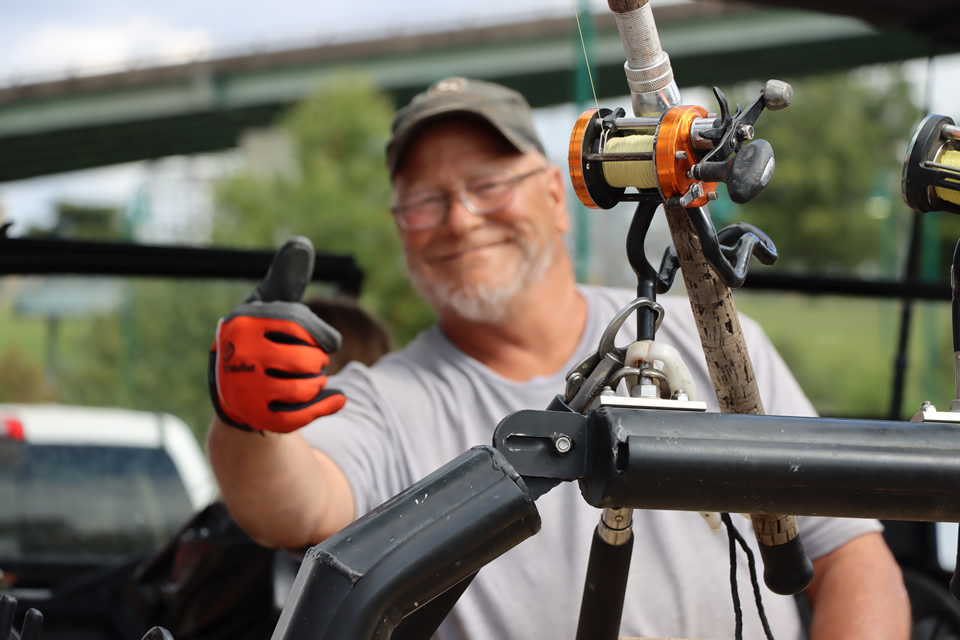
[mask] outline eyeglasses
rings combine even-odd
[[[429,229],[440,225],[448,215],[450,207],[450,196],[456,194],[464,208],[476,215],[487,215],[495,213],[506,207],[513,198],[515,185],[523,180],[546,170],[547,167],[540,167],[529,172],[514,176],[506,176],[499,174],[478,178],[465,183],[460,189],[453,191],[434,191],[419,193],[391,207],[400,227],[407,231],[416,231]]]

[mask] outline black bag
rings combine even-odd
[[[161,626],[169,630],[176,640],[262,640],[270,637],[279,616],[278,599],[274,594],[274,555],[285,554],[256,544],[233,520],[223,503],[214,503],[193,517],[173,539],[139,567],[132,578],[129,593],[136,614],[149,626]]]

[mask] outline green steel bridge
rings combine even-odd
[[[502,82],[523,92],[535,107],[572,101],[575,71],[583,56],[574,18],[553,18],[540,21],[226,56],[180,64],[137,68],[106,74],[0,86],[0,182],[124,162],[225,149],[236,146],[242,130],[269,125],[283,109],[344,73],[363,73],[402,103],[435,80],[453,73]],[[730,83],[747,79],[782,78],[926,56],[931,53],[933,32],[905,21],[896,26],[888,4],[903,12],[907,2],[871,3],[872,24],[857,18],[857,1],[848,0],[852,15],[831,15],[792,8],[730,4],[715,0],[655,8],[659,33],[681,86]],[[590,54],[598,95],[610,97],[628,93],[622,70],[624,55],[612,13],[592,16]],[[960,49],[956,34],[941,45],[940,52]],[[915,0],[910,6],[934,5],[940,0]]]

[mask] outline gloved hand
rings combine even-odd
[[[209,361],[208,382],[212,403],[219,417],[227,424],[248,431],[290,432],[306,425],[318,417],[332,414],[344,406],[346,399],[340,391],[325,389],[327,378],[323,370],[329,361],[329,355],[340,347],[341,335],[300,302],[313,270],[315,249],[307,238],[296,236],[287,241],[278,251],[264,280],[250,296],[219,321]]]

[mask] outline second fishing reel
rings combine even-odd
[[[960,214],[960,129],[950,117],[934,114],[927,116],[916,129],[906,154],[901,181],[901,189],[904,201],[912,209],[919,212],[942,211]]]
[[[737,104],[737,113],[731,114],[724,94],[715,86],[714,91],[720,106],[720,116],[713,117],[702,106],[679,105],[669,108],[659,117],[626,117],[624,110],[592,109],[583,113],[574,126],[568,152],[569,171],[577,196],[586,207],[597,209],[608,209],[623,201],[655,201],[672,208],[702,207],[717,197],[717,182],[726,182],[731,201],[742,204],[756,197],[770,181],[774,167],[773,149],[768,142],[759,139],[744,145],[754,138],[754,125],[763,109],[778,110],[789,106],[793,93],[792,87],[784,81],[768,80],[756,101],[744,110]]]

